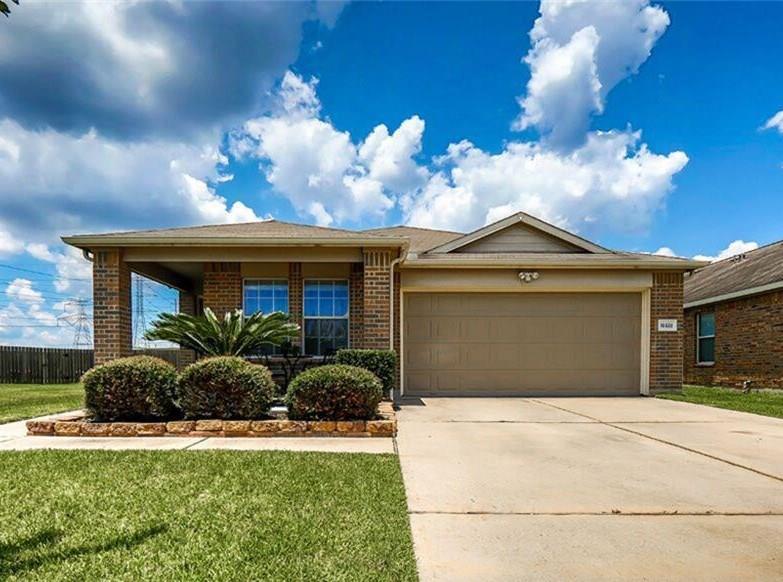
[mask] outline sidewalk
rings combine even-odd
[[[302,438],[271,437],[267,438],[215,437],[92,437],[30,436],[26,434],[26,420],[0,425],[0,451],[45,449],[88,450],[277,450],[349,453],[394,454],[393,438],[312,437]],[[51,415],[34,419],[43,420],[51,418]]]

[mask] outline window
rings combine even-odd
[[[244,314],[248,316],[258,312],[269,313],[280,311],[284,313],[288,313],[288,284],[286,280],[245,280],[244,287]]]
[[[714,363],[715,359],[715,318],[714,313],[699,313],[696,320],[697,334],[697,363]]]
[[[279,311],[287,314],[289,310],[288,297],[288,280],[275,280],[249,279],[244,281],[244,316],[249,316],[260,311],[266,314]],[[280,355],[280,347],[270,345],[261,347],[258,352],[251,355]]]
[[[348,346],[348,317],[349,313],[348,282],[343,280],[314,280],[304,282],[304,353],[310,355],[327,355],[337,350]]]

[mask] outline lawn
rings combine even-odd
[[[657,397],[668,399],[688,402],[775,417],[783,418],[783,391],[767,391],[751,392],[746,394],[738,390],[712,387],[691,386],[685,385],[681,394],[662,394]]]
[[[416,580],[416,572],[403,485],[396,455],[314,453],[211,451],[58,451],[0,452],[0,579],[50,580]]]
[[[0,424],[23,419],[80,408],[83,406],[83,390],[81,384],[0,384]]]

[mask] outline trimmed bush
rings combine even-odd
[[[383,396],[381,381],[371,372],[365,369],[353,366],[336,364],[311,368],[299,374],[290,384],[286,396],[289,413],[289,418],[301,420],[368,420],[376,417],[378,404]]]
[[[373,373],[380,379],[384,391],[384,395],[388,395],[394,388],[397,364],[397,356],[395,352],[391,350],[363,349],[340,349],[336,355],[336,363],[360,367],[368,370]]]
[[[250,363],[238,357],[220,356],[200,360],[188,366],[181,374],[178,387],[179,403],[187,419],[251,419],[264,417],[268,412],[274,396],[275,386],[269,369],[264,366]]]
[[[115,360],[95,367],[85,373],[82,378],[85,391],[85,406],[89,413],[95,420],[106,421],[135,421],[165,419],[177,416],[178,412],[175,402],[177,383],[177,375],[174,367],[161,359],[149,356],[135,356]]]

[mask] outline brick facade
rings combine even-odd
[[[94,255],[93,268],[93,301],[94,355],[96,365],[117,358],[132,355],[131,302],[131,273],[119,249],[97,250]]]
[[[364,261],[363,270],[364,274],[363,281],[364,292],[363,303],[363,316],[364,330],[363,347],[370,349],[389,349],[391,336],[390,323],[390,271],[391,262],[396,256],[396,250],[390,249],[365,249],[363,253]]]
[[[685,313],[685,341],[684,358],[685,382],[691,384],[741,387],[744,380],[752,380],[751,386],[757,388],[783,388],[783,290],[760,295],[689,309]],[[697,313],[713,312],[715,316],[715,365],[696,365],[696,321]]]
[[[289,308],[289,315],[292,322],[303,325],[303,286],[302,265],[298,262],[293,262],[289,264],[288,286]],[[291,343],[299,346],[303,349],[303,341],[302,343],[303,334],[300,333],[300,338],[291,338]]]
[[[204,263],[203,296],[204,308],[209,307],[220,319],[227,312],[242,308],[242,278],[239,263],[220,262],[216,263]]]
[[[681,390],[682,385],[683,329],[683,275],[679,272],[659,272],[653,274],[653,285],[650,298],[650,394],[659,392]],[[657,327],[657,319],[677,319],[677,332],[658,332]]]
[[[363,264],[359,263],[352,263],[349,278],[349,346],[353,348],[362,348],[364,343],[364,319],[363,315],[364,303],[364,273]]]
[[[191,315],[196,315],[196,309],[197,299],[194,294],[180,290],[178,302],[179,312],[180,313]],[[181,368],[195,361],[195,352],[192,350],[181,349],[179,362]]]

